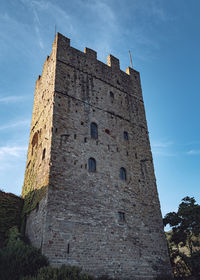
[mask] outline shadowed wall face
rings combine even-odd
[[[141,90],[139,73],[131,68],[127,69],[126,74],[119,69],[119,60],[112,56],[108,56],[108,66],[96,59],[96,52],[87,48],[83,53],[69,46],[71,41],[58,33],[54,43],[56,51],[56,61],[52,60],[48,67],[54,71],[53,78],[55,82],[52,94],[49,98],[49,109],[43,108],[48,116],[46,119],[50,142],[45,147],[45,154],[49,160],[44,165],[47,169],[48,184],[47,193],[40,202],[38,208],[32,211],[27,220],[27,233],[32,242],[42,249],[43,253],[47,255],[53,265],[69,264],[83,267],[84,271],[98,275],[106,275],[122,278],[150,279],[163,272],[170,271],[170,266],[164,234],[157,191]],[[41,181],[42,176],[40,169],[36,169],[37,176]],[[39,156],[43,162],[43,148]],[[42,107],[43,101],[39,97],[39,101]],[[46,85],[45,92],[50,88]],[[35,99],[40,95],[36,93]],[[51,72],[47,75],[52,77]],[[41,229],[36,231],[37,226]],[[46,79],[43,73],[42,78]]]

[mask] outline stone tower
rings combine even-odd
[[[70,46],[70,40],[58,33],[55,38],[51,55],[45,61],[42,74],[36,82],[32,120],[24,183],[22,195],[25,199],[26,227],[26,234],[35,246],[41,248],[42,252],[48,257],[52,265],[70,264],[82,267],[84,271],[96,275],[107,275],[124,279],[151,279],[164,272],[171,273],[158,196],[146,121],[139,73],[128,66],[126,73],[120,70],[119,60],[112,55],[108,56],[107,65],[97,60],[97,55],[95,51],[85,47],[84,53]]]

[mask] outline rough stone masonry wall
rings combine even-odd
[[[83,267],[84,271],[98,275],[105,274],[123,279],[151,279],[158,274],[170,271],[170,266],[164,234],[151,153],[141,90],[139,73],[131,68],[127,68],[127,73],[122,72],[119,67],[119,61],[112,56],[108,56],[108,66],[96,59],[96,53],[88,48],[83,53],[71,47],[68,39],[58,33],[57,38],[57,55],[56,68],[51,155],[52,165],[50,171],[46,219],[46,228],[43,235],[42,251],[48,256],[53,265],[69,264]],[[90,135],[90,122],[95,122],[98,126],[98,139],[92,139]],[[88,172],[88,160],[91,156],[96,159],[96,172]],[[127,173],[127,181],[121,180],[119,174],[121,166],[125,168]],[[118,212],[124,212],[126,221],[120,222]],[[123,131],[128,131],[128,141],[123,138]]]
[[[26,234],[35,246],[40,247],[42,246],[43,234],[45,223],[45,219],[47,200],[47,196],[49,180],[49,176],[51,161],[52,124],[54,91],[55,85],[55,76],[56,54],[57,43],[55,39],[53,46],[53,49],[51,55],[47,57],[43,67],[43,71],[36,82],[31,127],[27,157],[27,163],[25,173],[24,183],[22,193],[25,202],[24,205],[23,213],[26,218]]]

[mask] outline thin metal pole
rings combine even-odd
[[[129,53],[131,65],[132,69],[133,67],[133,66],[131,54],[130,50],[129,49]]]
[[[55,25],[55,37],[56,35],[56,23]]]

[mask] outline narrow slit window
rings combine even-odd
[[[121,167],[120,170],[120,179],[124,180],[125,182],[126,178],[126,172],[125,168]]]
[[[91,138],[96,139],[98,139],[98,128],[96,123],[92,122],[90,126]]]
[[[46,148],[43,149],[42,160],[46,159],[45,158],[46,150]]]
[[[118,211],[118,215],[119,221],[120,223],[124,223],[125,221],[125,213],[120,211],[119,213]]]
[[[93,158],[89,158],[88,162],[89,170],[90,171],[95,172],[96,170],[96,160]]]
[[[123,136],[124,140],[128,140],[128,132],[126,131],[124,131]]]

